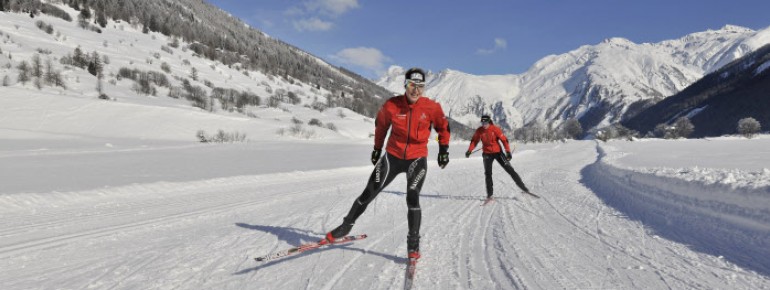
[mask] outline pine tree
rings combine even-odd
[[[82,51],[79,46],[75,48],[73,58],[72,56],[73,65],[78,66],[76,67],[84,68],[86,63],[84,55]]]
[[[101,59],[97,52],[95,51],[94,51],[91,56],[88,63],[88,72],[93,75],[97,76],[102,73],[103,67],[101,63]]]
[[[29,73],[29,69],[30,71],[29,65],[26,61],[22,61],[17,67],[19,71],[18,78],[18,82],[20,82],[25,85],[30,80]]]
[[[39,79],[43,78],[43,63],[40,59],[40,55],[36,54],[32,56],[32,66],[30,67],[31,71],[30,72],[35,79]]]
[[[96,10],[96,21],[102,28],[106,28],[107,22],[107,20],[104,9],[102,8]]]
[[[47,59],[46,63],[45,64],[45,71],[44,75],[45,83],[49,85],[53,85],[55,82],[55,73],[53,69],[53,65],[50,59]]]

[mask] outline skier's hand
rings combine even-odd
[[[473,153],[471,151],[467,151],[465,154],[465,157],[468,158],[469,158],[469,156]]]
[[[371,161],[373,165],[376,165],[381,156],[381,150],[377,149],[376,149],[372,151],[371,157]]]
[[[439,146],[439,152],[437,160],[439,166],[443,169],[447,165],[449,161],[448,146]]]
[[[506,160],[509,161],[512,159],[512,155],[510,151],[509,151],[507,152],[506,153]]]
[[[448,164],[449,160],[449,154],[447,153],[439,153],[438,156],[438,165],[443,169]]]

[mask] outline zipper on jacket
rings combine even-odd
[[[407,133],[405,145],[404,150],[404,157],[403,159],[407,160],[407,155],[409,143],[409,137],[411,129],[411,121],[412,113],[412,109],[410,106],[409,110],[407,122]]]

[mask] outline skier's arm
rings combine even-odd
[[[473,136],[472,137],[472,141],[471,139],[469,147],[467,151],[470,152],[475,148],[478,143],[480,139],[480,135],[479,130],[476,130]]]
[[[433,116],[434,129],[438,134],[439,148],[439,152],[437,157],[437,161],[440,168],[445,168],[449,161],[449,156],[448,149],[450,137],[450,128],[448,122],[440,105],[437,104]]]
[[[511,151],[508,140],[504,134],[503,134],[501,129],[497,129],[495,133],[498,135],[498,139],[502,142],[504,146],[505,152],[511,152]]]
[[[386,102],[379,111],[375,120],[374,150],[382,150],[387,132],[391,125],[391,119],[390,112],[387,110],[388,102]]]
[[[440,147],[448,147],[450,138],[450,134],[451,134],[448,122],[440,105],[437,105],[437,111],[433,117],[434,130],[438,133],[438,139]]]

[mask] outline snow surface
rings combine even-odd
[[[45,140],[63,148],[37,152],[21,149],[3,149],[0,170],[6,178],[0,200],[1,289],[362,289],[392,289],[402,287],[405,264],[406,207],[404,178],[398,178],[381,193],[359,220],[353,232],[370,234],[369,239],[262,264],[251,258],[317,239],[339,223],[364,185],[373,167],[367,162],[369,146],[305,141],[212,145],[148,143],[136,150],[101,148],[100,144],[56,135]],[[673,175],[660,176],[632,166],[641,161],[672,169],[692,167],[750,171],[767,162],[767,153],[746,163],[726,158],[727,150],[709,159],[689,151],[677,158],[669,158],[671,141],[598,144],[588,141],[520,146],[512,162],[527,184],[544,198],[533,199],[519,193],[512,181],[499,167],[495,167],[496,202],[481,208],[484,186],[481,157],[461,158],[465,143],[453,144],[449,166],[441,171],[430,157],[429,172],[420,200],[423,208],[422,253],[415,289],[770,289],[770,236],[770,207],[768,187],[743,186],[738,181],[719,186]],[[697,140],[681,147],[705,153],[714,141]],[[27,132],[3,131],[21,141],[30,136]],[[749,141],[767,149],[768,138]],[[745,148],[733,146],[732,154],[739,157]],[[692,172],[706,177],[706,170]]]
[[[192,108],[185,102],[164,97],[137,96],[126,82],[108,89],[117,101],[96,100],[88,74],[72,69],[64,73],[71,80],[69,89],[35,88],[30,84],[0,88],[0,289],[396,289],[403,288],[407,230],[404,177],[399,177],[379,195],[355,225],[352,233],[367,233],[370,238],[350,244],[335,246],[262,264],[252,258],[317,239],[339,224],[373,169],[370,163],[372,120],[337,107],[321,112],[285,104],[278,108],[250,107],[256,118],[228,112],[207,112]],[[517,145],[512,163],[525,182],[541,199],[523,196],[500,167],[494,166],[496,202],[480,207],[485,195],[482,160],[478,155],[462,158],[468,142],[452,142],[449,165],[443,170],[436,166],[437,143],[431,141],[428,173],[421,196],[423,212],[421,258],[414,289],[770,289],[770,191],[768,173],[770,138],[761,136],[755,139],[732,138],[598,143],[591,141]],[[22,15],[0,13],[2,29],[15,43],[2,46],[4,53],[13,52],[13,62],[31,57],[23,51],[44,44],[29,35],[40,32]],[[277,134],[293,118],[306,119],[313,116],[337,124],[338,132],[319,128],[312,139]],[[228,144],[200,144],[193,136],[198,129],[236,131],[248,134],[248,142]],[[119,37],[136,39],[136,47],[160,47],[150,36],[137,33]],[[227,83],[211,74],[211,81],[246,86],[271,79],[252,75],[254,79]],[[54,24],[72,39],[84,33],[63,23]],[[225,75],[244,76],[224,68],[218,68]],[[122,35],[119,29],[98,37]],[[306,102],[316,95],[308,89]],[[111,58],[117,68],[121,58]],[[290,87],[276,80],[272,85]],[[56,19],[39,17],[52,24]]]

